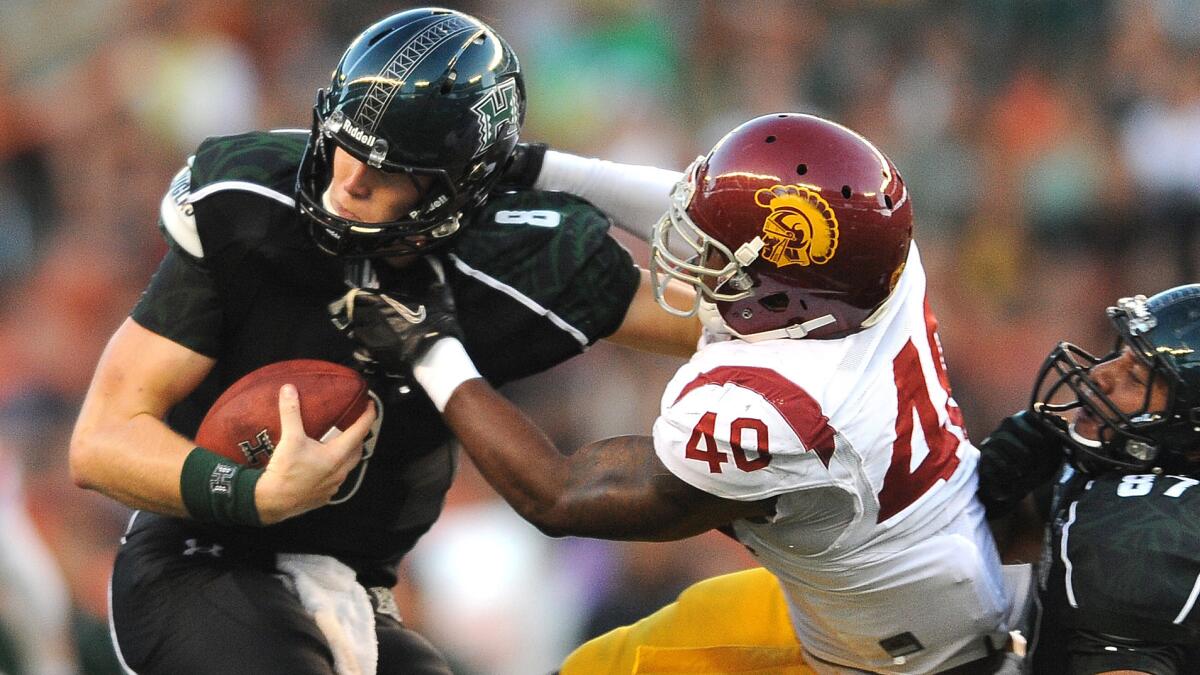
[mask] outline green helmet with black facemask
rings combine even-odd
[[[1154,295],[1123,298],[1106,311],[1119,337],[1117,350],[1111,355],[1099,358],[1070,343],[1060,343],[1045,361],[1035,386],[1031,406],[1048,428],[1066,440],[1077,466],[1094,473],[1112,469],[1128,472],[1195,473],[1200,470],[1200,283],[1174,287]],[[1092,367],[1117,356],[1125,346],[1149,368],[1142,405],[1134,411],[1124,411],[1117,407],[1090,374]],[[1082,406],[1100,423],[1100,440],[1082,437],[1061,416],[1065,411]],[[1151,391],[1159,380],[1166,384],[1167,402],[1164,410],[1151,410]],[[1063,402],[1062,396],[1068,390],[1074,399]]]
[[[297,206],[309,220],[313,237],[324,251],[346,257],[378,256],[427,251],[448,242],[461,225],[464,213],[481,203],[503,169],[517,141],[525,110],[525,91],[518,61],[511,49],[491,28],[471,16],[445,9],[425,8],[400,12],[367,28],[351,43],[335,69],[330,86],[318,92],[311,135],[298,173]],[[397,220],[379,223],[363,223],[334,214],[323,200],[330,181],[335,146],[377,170],[409,176],[422,195],[417,205]]]

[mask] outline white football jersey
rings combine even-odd
[[[655,451],[664,465],[683,481],[719,497],[737,500],[777,499],[775,516],[760,523],[744,519],[733,524],[738,537],[783,584],[798,637],[819,671],[838,672],[829,663],[883,673],[930,673],[987,655],[986,638],[1004,639],[1007,604],[997,553],[975,493],[978,450],[967,440],[959,410],[950,395],[933,316],[926,302],[924,273],[914,244],[897,287],[877,323],[859,333],[836,340],[779,339],[755,343],[733,340],[705,344],[668,384],[654,428]]]

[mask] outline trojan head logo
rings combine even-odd
[[[827,263],[834,255],[837,247],[839,233],[837,219],[830,205],[816,192],[797,185],[776,185],[771,188],[758,190],[755,195],[756,204],[770,210],[763,226],[763,236],[764,246],[760,256],[780,267],[796,264],[804,266]]]

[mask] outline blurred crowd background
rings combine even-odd
[[[481,17],[507,38],[521,58],[531,99],[525,138],[577,153],[679,169],[739,122],[772,111],[804,111],[830,117],[864,133],[894,159],[909,185],[955,394],[977,439],[1001,418],[1025,405],[1036,369],[1056,341],[1066,338],[1101,352],[1110,345],[1102,309],[1116,297],[1196,280],[1200,192],[1200,4],[1190,0],[810,0],[528,0],[505,2],[445,2]],[[257,128],[308,127],[314,98],[348,40],[369,23],[404,6],[377,0],[1,0],[0,10],[0,553],[0,673],[119,673],[107,642],[105,584],[127,509],[71,485],[65,464],[72,420],[105,340],[126,315],[165,249],[156,227],[158,203],[170,179],[201,138]],[[463,675],[547,673],[580,640],[647,614],[699,578],[753,564],[735,543],[715,534],[673,544],[619,544],[545,537],[521,522],[465,464],[439,523],[407,561],[398,594],[406,619],[445,649]],[[659,391],[680,363],[599,345],[577,360],[507,389],[566,449],[610,434],[647,432],[657,412]],[[638,261],[648,258],[645,243],[623,237]],[[49,665],[23,668],[22,654]]]

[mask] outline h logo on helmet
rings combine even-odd
[[[777,185],[767,189],[759,189],[755,195],[756,204],[770,210],[763,226],[763,236],[764,246],[761,257],[780,267],[796,264],[804,266],[827,263],[835,255],[839,234],[837,218],[829,204],[816,192],[797,185]]]
[[[516,79],[509,79],[496,87],[485,97],[470,108],[478,118],[480,132],[479,144],[474,154],[477,155],[501,138],[516,136],[520,129],[520,106]]]

